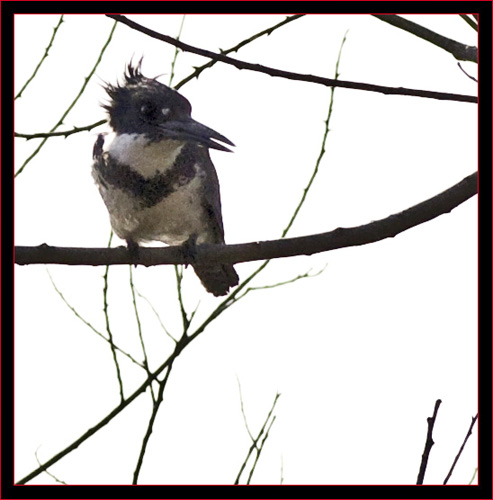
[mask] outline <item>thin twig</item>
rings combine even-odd
[[[254,440],[249,432],[252,442],[252,444],[249,449],[243,463],[240,468],[234,484],[238,485],[241,476],[246,466],[248,461],[254,450],[256,450],[256,459],[250,472],[248,482],[249,482],[253,473],[264,443],[268,433],[268,430],[260,447],[257,446],[257,444],[261,438],[265,431],[266,427],[270,420],[275,407],[279,398],[281,394],[277,393],[274,399],[273,403],[269,412],[256,438]],[[275,416],[268,428],[269,430],[272,425],[275,418]]]
[[[124,395],[123,384],[121,376],[120,368],[113,339],[112,331],[110,327],[109,313],[108,308],[108,278],[110,266],[108,265],[105,270],[103,278],[104,283],[103,288],[103,309],[105,320],[106,329],[108,336],[113,358],[114,366],[115,364],[117,378],[119,386],[120,393],[120,397],[122,402],[125,400]],[[110,247],[113,235],[113,231],[111,231],[110,236],[108,243],[108,247]]]
[[[250,484],[251,482],[252,477],[255,470],[265,443],[268,438],[270,430],[276,419],[276,416],[274,416],[271,421],[267,429],[259,447],[257,447],[256,456],[253,463],[248,477],[247,484]]]
[[[23,138],[29,140],[41,138],[60,137],[64,137],[66,138],[71,135],[77,133],[84,131],[89,131],[107,122],[108,120],[104,119],[89,125],[80,127],[75,127],[71,130],[67,131],[40,133],[27,134],[15,132],[14,136],[18,138]]]
[[[477,83],[479,81],[476,78],[470,75],[463,69],[459,61],[457,64],[458,66],[465,75],[472,80]]]
[[[35,77],[42,64],[49,54],[49,51],[52,45],[57,34],[59,28],[64,20],[63,21],[64,15],[61,15],[58,24],[53,29],[53,33],[48,45],[45,50],[43,55],[30,78],[29,78],[15,97],[14,100],[20,98],[22,94],[29,84]]]
[[[171,63],[171,67],[170,76],[168,84],[169,87],[171,87],[174,76],[174,71],[179,51],[178,47],[175,47],[175,51],[173,59]],[[176,39],[179,40],[181,36],[184,24],[185,19],[185,15],[183,15],[182,18],[177,37]]]
[[[259,286],[253,287],[249,287],[245,290],[244,294],[239,297],[240,298],[252,291],[270,289],[294,283],[302,279],[316,277],[323,273],[327,266],[324,266],[322,269],[313,274],[310,274],[311,269],[308,271],[302,274],[288,280],[283,281],[268,285]]]
[[[133,307],[138,329],[138,334],[143,354],[144,360],[144,367],[149,377],[151,374],[149,367],[149,363],[144,341],[142,331],[139,312],[136,300],[133,279],[132,270],[132,266],[129,266],[129,282],[131,291]],[[152,384],[150,387],[151,395],[153,402],[155,402],[155,398]]]
[[[468,439],[472,434],[472,431],[475,424],[478,418],[478,414],[476,414],[476,416],[472,418],[472,421],[462,444],[456,457],[455,458],[450,470],[445,479],[443,484],[447,484],[460,457],[463,451]]]
[[[478,470],[477,466],[475,469],[472,477],[468,484],[471,485],[473,482],[476,476]]]
[[[437,415],[438,410],[441,403],[441,399],[438,399],[435,404],[434,412],[432,417],[428,417],[427,420],[428,428],[424,451],[422,455],[422,459],[418,475],[417,482],[418,486],[423,484],[425,474],[430,452],[432,447],[434,443],[432,436],[433,430],[435,423]]]
[[[183,335],[187,335],[188,330],[192,319],[192,317],[189,318],[184,305],[182,293],[183,268],[183,266],[174,266],[176,279],[178,299],[179,306],[182,319],[183,329]]]
[[[244,405],[242,395],[240,380],[239,379],[237,375],[237,380],[239,393],[240,401],[241,411],[246,429],[252,441],[254,441],[253,435],[252,434],[249,428],[246,416],[244,409]]]
[[[172,360],[169,365],[164,379],[160,382],[158,394],[157,398],[153,405],[153,409],[147,428],[143,441],[137,463],[136,468],[134,472],[132,484],[136,485],[138,481],[139,475],[142,467],[143,461],[149,440],[152,433],[155,420],[161,404],[163,400],[164,389],[165,389],[173,364]]]

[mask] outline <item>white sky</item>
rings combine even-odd
[[[173,368],[140,476],[139,484],[232,484],[251,444],[241,416],[237,377],[241,383],[245,411],[253,434],[259,431],[277,391],[282,394],[274,411],[277,416],[252,479],[254,484],[280,484],[281,472],[285,484],[415,484],[430,416],[437,398],[442,399],[425,484],[442,483],[477,411],[477,200],[476,196],[444,216],[376,244],[272,262],[252,285],[269,285],[327,267],[320,276],[277,288],[253,292],[227,311],[181,354]],[[314,186],[289,236],[307,235],[367,223],[410,207],[452,186],[477,169],[477,109],[472,104],[336,89],[327,150]],[[120,402],[111,350],[59,298],[46,271],[79,314],[104,333],[102,268],[33,265],[16,268],[15,309],[15,480],[37,468],[35,452],[43,463],[97,423]],[[194,118],[230,138],[237,146],[234,154],[211,152],[220,180],[227,243],[278,239],[298,202],[318,156],[330,94],[328,87],[282,79],[218,64],[179,90],[192,102]],[[452,55],[367,15],[309,15],[231,54],[239,59],[276,68],[332,78],[342,37],[349,30],[340,65],[341,80],[476,95],[476,84],[462,73]],[[50,140],[15,182],[15,244],[103,248],[110,234],[108,215],[90,174],[92,145],[100,129]],[[68,15],[39,74],[16,103],[15,130],[23,133],[48,132],[78,93],[114,23],[103,15]],[[151,409],[151,399],[147,392],[99,433],[49,470],[68,484],[130,484]],[[93,80],[59,131],[104,119],[102,81],[117,82],[130,58],[144,56],[143,73],[167,83],[174,48],[119,24]],[[233,15],[186,16],[182,41],[214,51],[225,49],[282,20],[285,16]],[[18,92],[44,53],[59,15],[15,16],[15,87]],[[141,361],[142,357],[128,281],[127,265],[110,269],[109,296],[110,320],[115,342]],[[167,329],[179,337],[181,322],[172,265],[133,271],[135,287],[154,305]],[[143,299],[139,306],[151,368],[158,368],[173,347]],[[408,16],[408,18],[462,43],[477,45],[476,34],[459,16]],[[201,301],[194,323],[197,327],[221,300],[207,294],[190,268],[185,271],[184,301],[189,312]],[[475,428],[449,484],[468,484],[477,465],[477,433]],[[162,33],[176,37],[182,17],[174,15],[128,16]],[[126,397],[143,382],[145,375],[125,359],[120,359]],[[175,67],[176,83],[207,60],[191,54],[180,54]],[[16,171],[38,144],[16,139]],[[240,278],[246,278],[259,263],[236,264]],[[52,484],[55,480],[43,473],[30,484]],[[475,64],[461,63],[475,77]]]

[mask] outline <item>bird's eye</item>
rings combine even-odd
[[[162,108],[161,111],[162,115],[166,118],[168,118],[170,114],[170,109],[168,108]]]
[[[155,106],[151,103],[147,102],[145,102],[141,104],[140,109],[140,113],[142,117],[145,121],[153,121],[157,119],[158,117],[158,111]]]

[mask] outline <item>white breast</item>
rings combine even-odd
[[[165,171],[171,167],[186,142],[171,140],[153,142],[141,134],[122,134],[116,136],[108,142],[105,140],[104,150],[110,153],[111,157],[120,162],[132,166],[133,169],[145,178],[151,177],[157,173]]]

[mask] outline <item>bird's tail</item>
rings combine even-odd
[[[206,290],[216,296],[222,296],[227,294],[231,287],[238,286],[239,278],[232,264],[219,264],[214,266],[208,265],[195,265],[193,266],[196,273]]]

